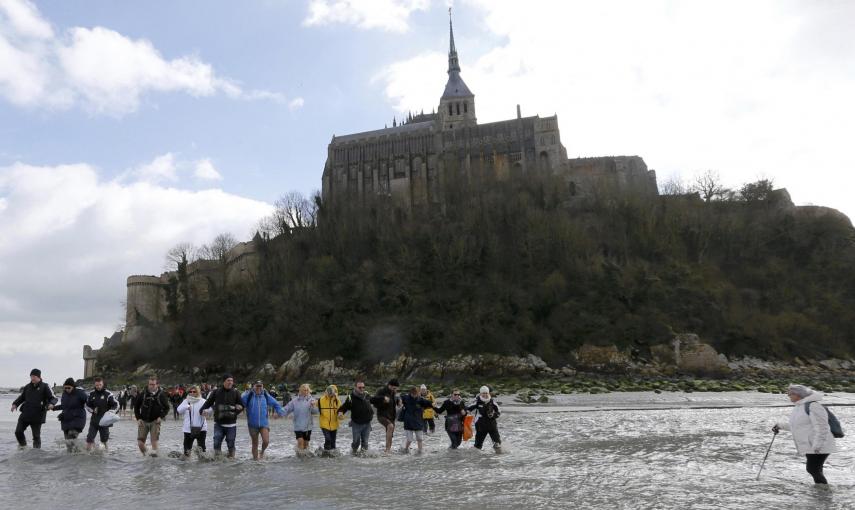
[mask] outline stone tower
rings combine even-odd
[[[477,124],[475,109],[475,97],[460,76],[460,67],[454,39],[450,7],[449,9],[449,30],[450,38],[448,58],[448,80],[441,98],[438,113],[443,130],[459,129],[461,127],[473,126]]]

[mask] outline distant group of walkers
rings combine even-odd
[[[228,457],[234,457],[238,415],[245,413],[254,459],[262,459],[270,443],[269,417],[277,418],[292,416],[298,454],[308,454],[313,427],[313,416],[317,416],[323,436],[322,454],[332,455],[337,451],[336,440],[340,422],[349,412],[352,437],[351,449],[353,454],[367,452],[372,420],[375,415],[385,431],[385,453],[391,452],[396,422],[402,422],[405,430],[404,452],[409,452],[412,442],[416,442],[418,451],[422,452],[424,435],[435,430],[435,415],[445,413],[445,428],[453,450],[460,446],[467,430],[466,417],[472,414],[475,430],[475,447],[481,449],[488,434],[497,452],[502,448],[497,423],[500,411],[487,386],[482,386],[474,403],[468,406],[457,389],[439,406],[425,385],[414,386],[401,397],[397,379],[392,379],[372,396],[367,394],[364,380],[356,380],[352,392],[341,402],[336,385],[328,385],[320,399],[314,399],[309,384],[302,384],[293,399],[287,392],[282,405],[262,381],[257,381],[242,393],[237,390],[233,376],[225,373],[220,387],[189,386],[171,394],[160,387],[157,377],[150,377],[144,389],[124,388],[117,397],[105,389],[103,378],[95,377],[95,390],[87,394],[71,377],[65,381],[61,398],[57,399],[48,385],[42,381],[40,370],[32,369],[30,383],[23,387],[20,396],[12,403],[12,411],[21,410],[15,435],[21,448],[26,446],[25,429],[31,428],[34,448],[41,447],[40,432],[48,411],[62,411],[59,418],[69,452],[76,448],[75,440],[86,426],[87,413],[91,414],[86,441],[86,449],[92,449],[97,435],[106,449],[110,428],[130,404],[137,422],[137,444],[141,454],[149,453],[145,442],[150,441],[151,455],[157,454],[162,422],[172,409],[175,417],[183,417],[183,454],[189,456],[195,444],[203,452],[207,451],[208,416],[214,415],[213,447],[215,455],[222,455],[222,443],[226,443]]]

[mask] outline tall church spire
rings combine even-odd
[[[449,58],[449,62],[448,73],[455,71],[459,72],[460,70],[459,62],[454,40],[452,20],[451,12],[452,10],[450,6],[448,10],[449,14],[449,22],[450,42],[448,58]]]
[[[449,32],[448,79],[443,93],[440,99],[439,118],[443,130],[452,129],[463,126],[471,126],[477,124],[475,113],[475,96],[469,89],[460,75],[461,71],[454,39],[451,9],[449,7]]]

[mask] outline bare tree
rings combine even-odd
[[[660,195],[684,195],[690,192],[689,186],[686,184],[680,176],[675,174],[665,181],[660,186]]]
[[[198,252],[193,244],[185,242],[176,245],[167,252],[165,267],[167,271],[177,271],[180,265],[185,265],[196,260]]]
[[[231,233],[225,232],[224,233],[218,234],[210,244],[204,245],[199,249],[200,257],[205,259],[212,260],[225,261],[227,253],[235,246],[239,243]]]
[[[712,170],[708,170],[696,176],[695,181],[689,191],[697,192],[705,202],[709,202],[713,200],[721,200],[731,195],[731,190],[723,185],[718,172]]]
[[[275,201],[274,206],[274,211],[271,215],[260,220],[257,230],[272,237],[277,235],[290,232],[296,228],[312,227],[316,225],[317,219],[317,201],[307,198],[298,191],[290,191]]]

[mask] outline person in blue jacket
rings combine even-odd
[[[65,436],[67,450],[70,452],[77,450],[74,441],[85,428],[87,419],[87,414],[86,407],[88,396],[85,390],[76,386],[74,378],[69,378],[64,382],[63,391],[60,401],[60,405],[54,406],[54,410],[62,411],[58,417],[61,423],[61,428]]]
[[[307,384],[302,384],[299,389],[298,396],[294,398],[285,406],[283,416],[293,413],[294,417],[294,423],[293,427],[297,442],[298,453],[305,453],[308,448],[311,436],[313,422],[312,415],[319,413],[317,402],[311,395],[311,387]]]
[[[263,382],[259,380],[254,383],[253,388],[244,392],[241,397],[244,404],[248,427],[252,445],[252,455],[255,460],[262,459],[269,444],[269,409],[275,411],[274,418],[285,415],[285,411],[272,395],[264,389]],[[262,443],[260,453],[258,449],[258,438],[261,434]]]

